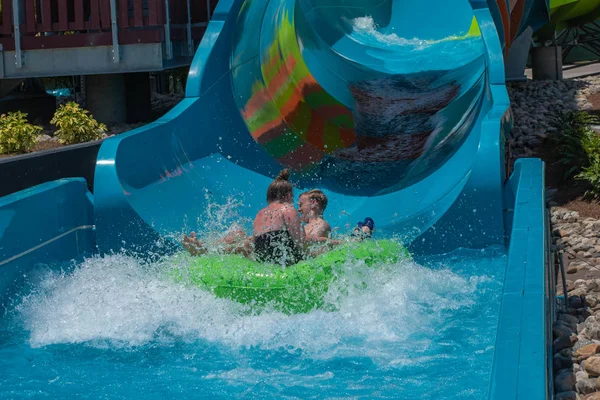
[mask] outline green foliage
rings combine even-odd
[[[37,135],[42,131],[42,127],[30,124],[27,120],[27,114],[19,111],[0,115],[0,154],[13,153],[23,153],[32,150],[37,142]]]
[[[559,157],[558,163],[562,164],[566,168],[565,178],[573,176],[577,179],[586,181],[592,186],[585,194],[595,198],[600,198],[600,135],[590,127],[593,125],[600,125],[600,118],[582,111],[571,111],[560,115],[554,120],[554,125],[558,132],[554,139]]]
[[[600,198],[600,135],[593,131],[583,137],[582,146],[588,158],[588,166],[582,168],[582,171],[576,175],[577,179],[585,180],[591,184],[591,188],[586,193],[586,195],[596,198]]]
[[[560,154],[559,160],[556,162],[565,168],[565,178],[571,177],[579,173],[584,168],[590,165],[590,161],[584,145],[585,142],[590,149],[598,135],[591,129],[590,125],[600,124],[600,120],[597,117],[582,111],[570,111],[561,114],[554,118],[553,125],[558,132],[553,137],[556,147]]]
[[[74,144],[101,139],[104,132],[108,129],[104,124],[98,123],[88,111],[83,109],[75,102],[70,102],[60,106],[50,122],[58,128],[57,135],[59,142],[65,144]]]

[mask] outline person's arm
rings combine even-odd
[[[194,256],[200,255],[206,253],[206,249],[201,241],[197,237],[195,232],[191,232],[189,236],[184,234],[183,240],[181,244],[190,254]]]
[[[306,242],[306,236],[303,228],[301,224],[301,220],[299,215],[296,209],[292,207],[285,207],[282,211],[284,222],[289,233],[292,239],[298,248],[304,249]]]

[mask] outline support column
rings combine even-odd
[[[103,75],[90,75],[86,77],[86,107],[97,121],[107,124],[120,123],[126,122],[126,101],[125,74],[107,74]]]
[[[562,50],[560,46],[542,46],[531,49],[531,57],[533,80],[562,80],[563,76],[562,69]]]
[[[513,42],[509,50],[507,59],[505,61],[506,81],[517,81],[526,80],[525,70],[530,49],[533,32],[532,27],[527,27]]]
[[[125,74],[126,105],[127,115],[127,122],[131,123],[148,122],[152,120],[151,89],[150,76],[148,72],[142,72],[138,73],[129,73]]]

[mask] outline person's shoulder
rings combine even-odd
[[[329,223],[325,220],[323,219],[319,221],[318,225],[321,230],[329,232],[330,230],[331,232],[331,227]]]
[[[293,205],[289,204],[282,204],[280,207],[280,209],[284,215],[292,216],[297,215],[298,215],[298,212]]]
[[[288,203],[283,203],[278,206],[283,210],[288,211],[297,211],[293,205]]]

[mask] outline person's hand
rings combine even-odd
[[[182,245],[190,254],[195,256],[206,253],[206,249],[205,249],[203,244],[196,236],[195,232],[191,232],[189,236],[184,234]]]

